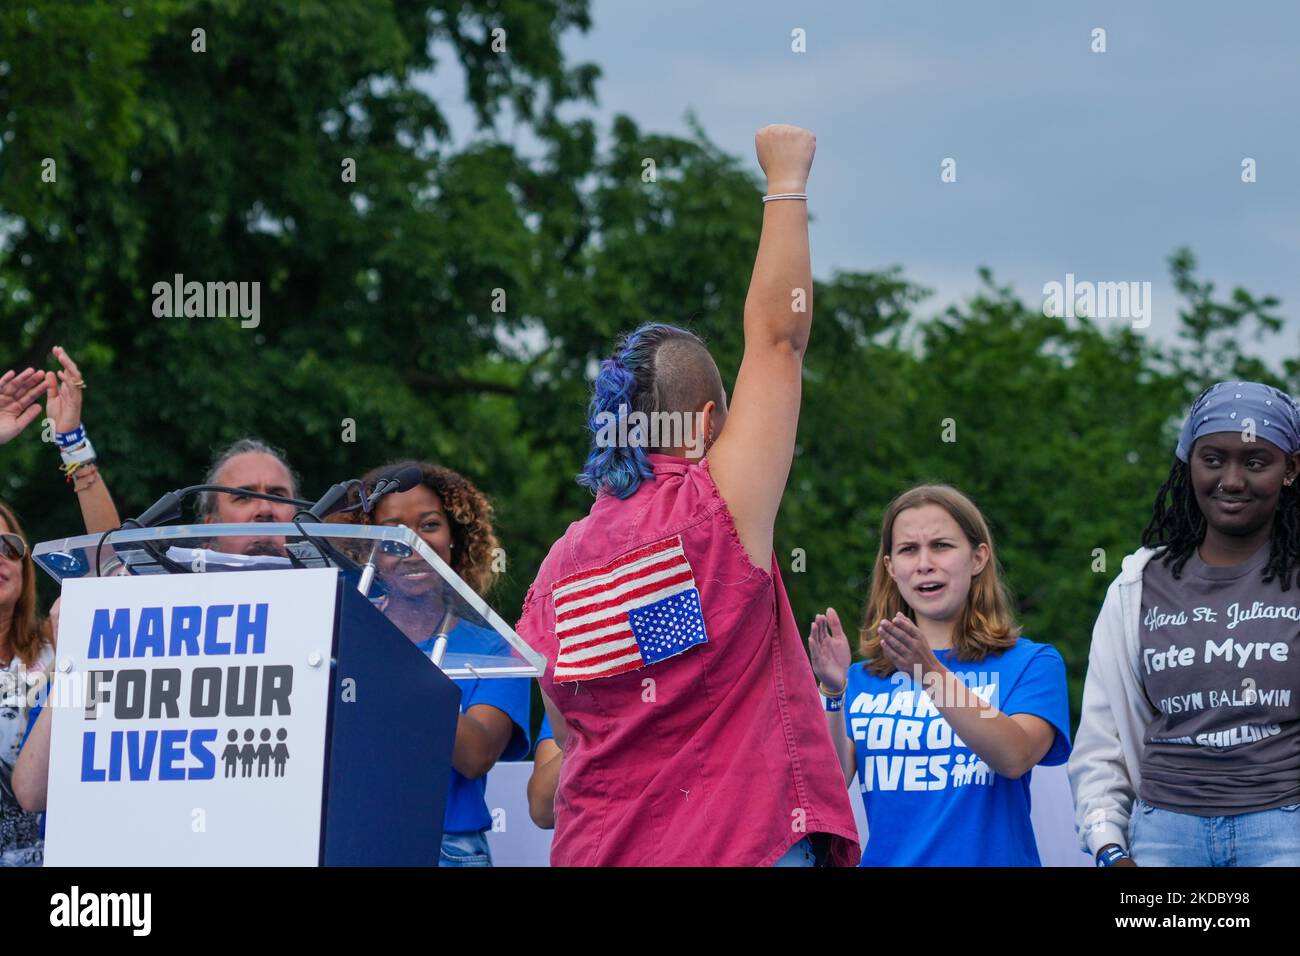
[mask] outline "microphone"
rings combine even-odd
[[[301,511],[295,516],[295,520],[301,519],[305,516],[313,522],[318,523],[325,517],[341,509],[345,502],[351,486],[360,482],[356,479],[350,479],[333,485],[313,504],[308,508]]]
[[[129,519],[122,526],[133,525],[140,528],[150,528],[156,524],[177,519],[181,516],[181,509],[182,495],[175,491],[170,491],[162,495],[159,499],[137,518]]]
[[[181,501],[193,494],[203,492],[218,492],[260,499],[279,503],[303,506],[309,503],[298,499],[256,492],[249,489],[217,485],[204,484],[191,486],[167,492],[137,518],[129,518],[121,525],[123,529],[132,526],[143,529],[151,527],[162,521],[178,518],[181,514]]]
[[[387,473],[379,479],[367,499],[365,506],[366,513],[372,511],[375,503],[383,496],[390,493],[400,493],[408,491],[420,484],[423,479],[423,474],[420,468],[414,465],[410,465]]]
[[[367,513],[371,511],[375,502],[388,493],[407,491],[419,484],[423,477],[420,469],[414,465],[386,472],[379,478],[370,494],[365,496],[363,485],[360,508]],[[358,506],[347,507],[346,503],[352,486],[363,484],[359,479],[350,479],[333,485],[309,508],[299,512],[295,519],[309,518],[312,522],[320,522],[328,515],[341,510],[354,510]]]
[[[362,507],[366,513],[372,513],[375,502],[385,494],[408,491],[420,484],[423,479],[423,473],[419,467],[411,465],[395,470],[390,470],[377,481],[375,487],[369,497],[363,501]],[[374,541],[368,560],[363,569],[357,588],[362,595],[368,597],[375,573],[375,562],[380,542]]]

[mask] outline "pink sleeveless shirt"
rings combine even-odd
[[[810,667],[773,554],[771,574],[754,565],[740,543],[730,511],[713,483],[706,461],[696,465],[670,455],[650,454],[655,476],[624,501],[602,492],[587,517],[572,524],[547,555],[529,592],[516,631],[548,660],[541,687],[562,712],[569,729],[555,804],[556,827],[551,856],[552,865],[770,866],[804,835],[828,833],[832,865],[856,866],[861,857],[849,797]]]

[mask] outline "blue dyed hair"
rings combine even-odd
[[[692,411],[698,406],[696,399],[701,394],[721,396],[721,381],[701,339],[689,330],[662,323],[648,323],[621,337],[612,356],[602,362],[593,387],[593,395],[588,408],[588,423],[592,436],[591,452],[576,482],[597,494],[603,490],[621,499],[632,496],[644,481],[655,477],[643,441],[630,441],[626,446],[616,443],[606,446],[597,443],[597,437],[610,416],[623,417],[635,412]],[[702,384],[698,371],[701,362],[694,357],[684,362],[673,362],[666,368],[656,361],[660,348],[670,342],[686,344],[689,352],[706,357],[713,381]]]

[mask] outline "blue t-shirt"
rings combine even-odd
[[[549,719],[549,714],[544,713],[543,718],[536,741],[536,745],[540,745],[541,742],[548,739],[554,740],[554,734]]]
[[[897,672],[883,678],[870,673],[864,661],[850,666],[844,705],[846,729],[855,744],[857,768],[869,830],[862,866],[1041,866],[1030,819],[1030,773],[1014,780],[997,775],[954,732],[925,692],[917,687],[911,677]],[[1055,740],[1040,764],[1051,766],[1065,763],[1070,753],[1068,695],[1064,662],[1056,649],[1021,637],[1013,647],[978,662],[953,662],[951,649],[934,652],[939,661],[1005,715],[1033,714],[1056,728]]]
[[[460,708],[462,713],[479,704],[494,706],[508,715],[514,725],[511,739],[499,760],[522,760],[530,751],[528,730],[530,705],[530,682],[528,678],[454,679],[462,694]],[[470,781],[453,767],[443,826],[446,833],[480,832],[491,827],[492,819],[485,800],[487,775]],[[494,631],[459,621],[448,634],[447,654],[486,654],[509,656],[513,653],[504,640]],[[416,645],[426,654],[432,651],[436,639],[432,637]]]

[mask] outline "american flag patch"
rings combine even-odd
[[[565,577],[552,587],[559,652],[553,675],[554,683],[572,682],[616,675],[664,660],[707,640],[699,593],[679,535],[632,552],[605,566]]]

